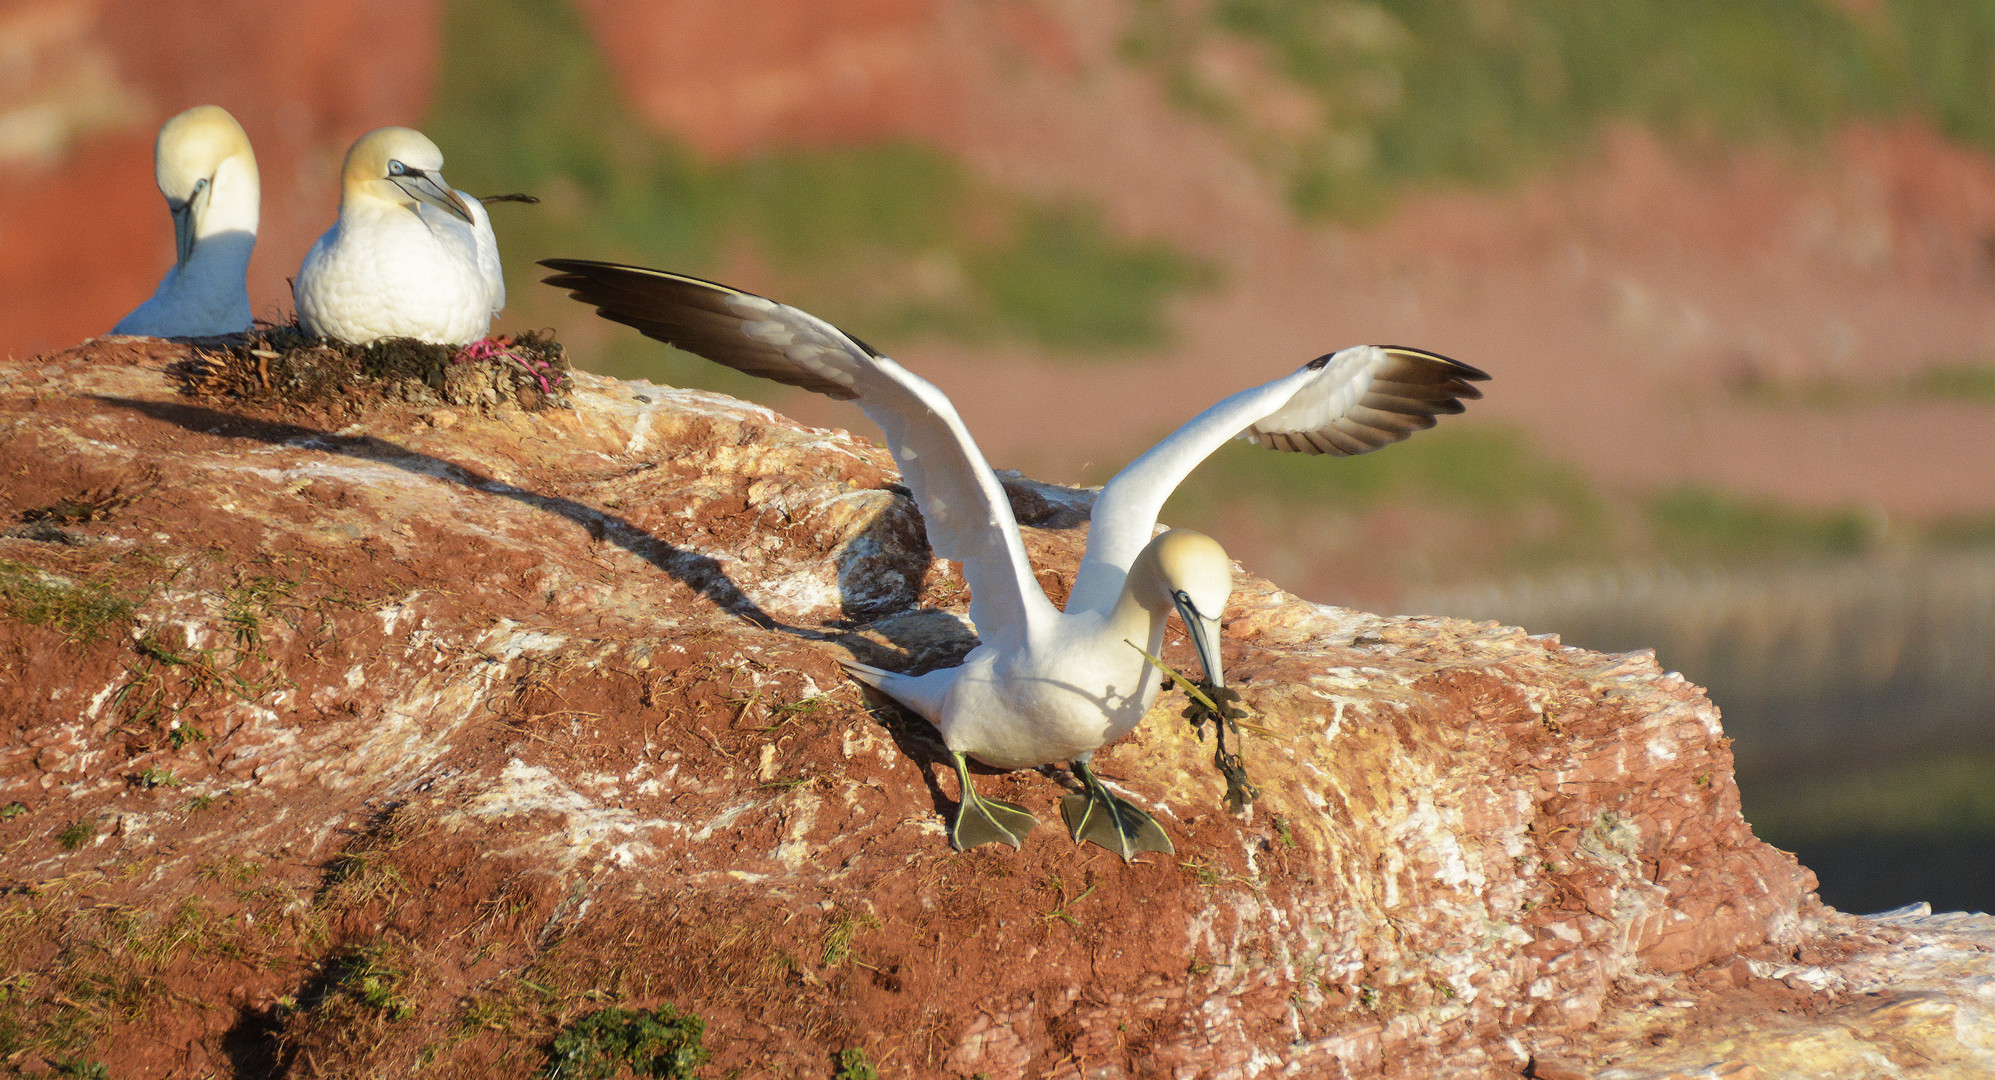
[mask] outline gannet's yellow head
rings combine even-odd
[[[1188,529],[1173,529],[1153,539],[1139,558],[1137,566],[1148,564],[1149,588],[1161,591],[1183,620],[1209,680],[1215,686],[1224,686],[1219,647],[1219,620],[1230,597],[1232,585],[1232,564],[1221,545],[1210,537]]]
[[[215,189],[226,169],[230,183],[246,193],[247,208],[237,208],[235,215],[248,220],[224,223],[226,228],[244,228],[254,233],[259,174],[247,134],[229,112],[215,105],[200,105],[177,114],[161,126],[155,145],[156,182],[173,215],[178,263],[185,265],[198,238],[218,230],[206,228]]]
[[[414,209],[415,202],[426,202],[469,224],[474,220],[470,210],[442,178],[443,155],[438,147],[422,133],[406,127],[383,127],[361,136],[348,151],[342,171],[343,202],[357,198],[373,198]]]

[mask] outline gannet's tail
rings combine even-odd
[[[852,676],[867,685],[886,693],[889,682],[907,677],[902,674],[859,662],[855,660],[844,659],[839,662]]]
[[[921,675],[912,675],[888,670],[850,659],[841,659],[840,663],[855,679],[885,694],[935,725],[942,715],[950,690],[962,671],[961,667],[940,668]]]

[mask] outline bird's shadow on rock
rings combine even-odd
[[[862,684],[862,700],[866,710],[895,743],[901,754],[916,765],[929,794],[935,812],[946,820],[950,819],[958,802],[942,789],[936,777],[938,766],[947,769],[950,753],[936,731],[928,722],[881,691]]]
[[[951,796],[938,781],[938,774],[953,773],[950,753],[935,728],[924,719],[883,692],[868,686],[862,688],[863,706],[895,743],[901,754],[916,765],[930,797],[933,810],[945,823],[954,821],[961,795]],[[1006,775],[1016,771],[990,767],[970,758],[968,768],[976,778]],[[1041,769],[1044,774],[1075,791],[1081,790],[1078,784],[1062,780],[1065,771]]]
[[[727,576],[720,563],[711,557],[677,548],[618,516],[566,498],[545,495],[512,485],[445,459],[415,451],[373,435],[343,435],[283,421],[250,417],[193,404],[101,396],[97,400],[199,433],[252,440],[272,445],[338,454],[383,464],[414,474],[498,497],[511,499],[574,522],[594,538],[622,547],[686,585],[719,607],[765,630],[778,630],[814,640],[833,636],[817,630],[784,623],[772,617]]]
[[[819,629],[788,624],[773,618],[728,577],[716,559],[675,547],[623,518],[566,498],[545,495],[501,481],[459,464],[371,435],[345,435],[285,421],[241,415],[196,404],[99,395],[96,400],[198,433],[252,440],[270,445],[320,451],[384,464],[416,475],[498,497],[511,499],[574,522],[595,539],[616,544],[673,577],[724,610],[760,628],[839,645],[867,660],[887,659],[895,653],[852,632],[859,629],[872,629],[898,648],[898,666],[925,670],[957,664],[976,644],[976,637],[963,622],[947,612],[920,608],[876,613],[871,621]],[[921,772],[937,813],[948,819],[959,803],[942,789],[933,766],[948,767],[949,753],[930,725],[880,691],[865,690],[866,707],[909,759],[923,764]],[[1093,492],[1041,484],[1014,473],[999,474],[1018,520],[1042,528],[1071,529],[1085,522]],[[971,763],[973,772],[994,775],[1002,771]],[[256,1017],[244,1022],[254,1028]]]

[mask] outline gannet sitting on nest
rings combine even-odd
[[[1168,616],[1175,609],[1186,625],[1210,686],[1223,689],[1218,620],[1231,592],[1231,564],[1216,540],[1185,529],[1151,536],[1162,504],[1192,468],[1229,439],[1240,437],[1281,450],[1345,455],[1371,451],[1433,425],[1438,414],[1462,412],[1461,398],[1478,398],[1479,369],[1421,350],[1360,346],[1319,357],[1292,374],[1225,398],[1118,472],[1096,498],[1088,542],[1065,611],[1055,610],[1033,575],[1007,496],[947,398],[931,384],[831,325],[801,310],[710,282],[662,271],[562,258],[542,263],[559,272],[546,280],[614,320],[731,368],[856,402],[882,429],[919,508],[935,555],[961,561],[980,644],[958,665],[914,677],[847,660],[850,672],[930,721],[941,734],[961,783],[961,803],[949,835],[959,850],[994,841],[1018,846],[1037,819],[1018,806],[977,796],[964,758],[1008,770],[1066,761],[1085,792],[1063,799],[1063,813],[1075,841],[1091,840],[1128,858],[1142,851],[1172,852],[1173,844],[1149,815],[1109,792],[1088,766],[1094,750],[1132,731],[1161,691],[1149,658],[1159,653]]]
[[[482,339],[505,300],[497,243],[484,208],[476,198],[449,188],[440,174],[444,157],[432,141],[409,127],[386,127],[367,133],[353,144],[344,161],[339,221],[313,245],[295,277],[294,298],[302,329],[329,338],[359,345],[394,336],[446,344],[460,344]]]
[[[212,336],[247,331],[251,324],[251,311],[246,290],[246,274],[259,223],[260,183],[256,160],[245,132],[227,110],[206,104],[178,113],[161,126],[155,145],[156,182],[172,213],[177,257],[150,299],[119,320],[112,333],[164,337]]]

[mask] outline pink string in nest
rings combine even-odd
[[[483,338],[463,346],[453,358],[453,363],[473,362],[484,360],[492,360],[508,354],[506,346],[510,343],[501,338]]]
[[[560,378],[556,372],[556,381],[551,382],[547,375],[555,370],[550,362],[534,357],[524,357],[511,351],[509,339],[502,336],[482,339],[465,345],[453,358],[453,363],[509,360],[533,376],[539,384],[543,393],[552,396]]]

